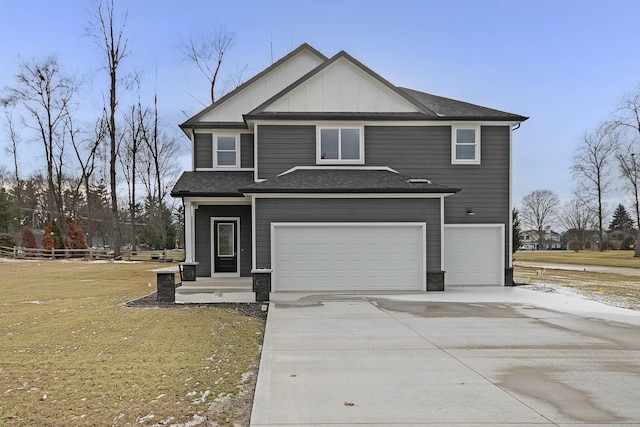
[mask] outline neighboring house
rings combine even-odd
[[[555,250],[562,249],[562,235],[550,229],[544,232],[543,242],[539,241],[540,236],[537,230],[530,230],[521,232],[521,250]]]
[[[193,144],[193,169],[183,173],[170,194],[184,200],[186,261],[197,262],[196,276],[250,276],[254,268],[272,268],[272,291],[413,290],[442,290],[445,285],[500,285],[512,283],[511,244],[511,135],[526,117],[395,86],[343,51],[329,59],[305,43],[291,53],[181,125]]]

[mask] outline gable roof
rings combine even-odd
[[[246,127],[249,120],[263,119],[268,120],[288,119],[327,120],[378,120],[441,121],[501,121],[518,123],[529,119],[527,117],[410,89],[395,86],[344,51],[339,52],[330,59],[305,42],[293,51],[179,126],[188,134],[189,129],[201,127],[230,128]],[[341,64],[349,64],[356,72],[370,80],[380,93],[384,92],[383,98],[391,100],[386,104],[397,107],[382,111],[371,109],[358,109],[350,105],[351,109],[316,109],[307,106],[298,108],[290,106],[280,111],[273,105],[281,107],[287,98],[295,95],[305,93],[305,88],[325,73],[329,73]],[[241,111],[242,121],[211,121],[203,120],[206,116],[222,107],[232,99],[254,85],[264,77],[297,56],[306,53],[312,56],[318,65],[250,111]],[[324,96],[329,99],[334,99],[329,96]]]
[[[307,52],[324,62],[328,59],[327,57],[307,43],[303,43],[297,48],[256,75],[204,109],[178,126],[183,129],[202,126],[201,119],[213,110],[218,108],[226,102],[258,81],[271,72],[278,68],[291,59],[303,52]]]
[[[413,180],[409,177],[387,169],[370,170],[366,169],[339,169],[323,168],[321,169],[296,169],[265,181],[245,186],[240,189],[243,193],[434,193],[447,194],[458,193],[460,189],[447,187],[433,183],[425,179]]]
[[[336,66],[339,61],[345,61],[351,64],[371,78],[379,85],[393,94],[401,101],[411,107],[405,112],[412,113],[419,113],[434,116],[436,114],[423,104],[399,89],[344,51],[343,50],[299,79],[284,90],[278,93],[244,116],[249,118],[268,115],[269,113],[284,114],[268,110],[269,108],[288,95],[292,94],[297,90],[306,92],[303,86],[332,67]],[[302,111],[296,111],[297,114]]]

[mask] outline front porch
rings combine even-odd
[[[222,302],[235,303],[256,303],[255,294],[252,289],[252,277],[196,277],[196,281],[183,281],[181,285],[175,289],[175,302],[187,304],[198,303],[218,303]]]

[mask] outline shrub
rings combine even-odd
[[[48,224],[44,226],[44,233],[42,239],[42,246],[44,249],[51,250],[54,248],[54,240],[53,236],[54,234]]]
[[[16,242],[14,238],[9,234],[3,233],[1,234],[0,235],[0,246],[9,247],[14,247],[16,246]]]
[[[30,228],[24,226],[22,231],[21,238],[21,246],[25,248],[37,248],[37,243],[36,238],[33,232]]]
[[[68,216],[64,218],[67,225],[67,233],[69,239],[65,238],[65,243],[69,249],[88,249],[85,238],[84,233],[82,229],[75,219]]]

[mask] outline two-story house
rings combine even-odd
[[[185,261],[197,262],[196,276],[250,276],[254,268],[272,269],[272,291],[443,290],[445,285],[500,285],[512,283],[511,246],[511,154],[512,132],[526,117],[395,86],[343,51],[329,59],[305,43],[180,126],[193,143],[193,169],[183,173],[170,194],[183,199],[185,210]]]

